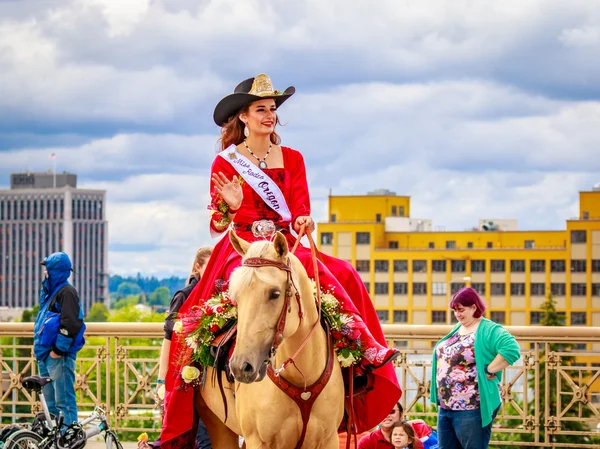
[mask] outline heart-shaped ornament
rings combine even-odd
[[[308,401],[306,400],[310,399],[312,393],[309,391],[305,391],[300,394],[300,396],[304,401]]]

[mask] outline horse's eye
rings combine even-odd
[[[279,290],[272,290],[270,293],[269,298],[270,300],[274,300],[279,298],[281,293]]]

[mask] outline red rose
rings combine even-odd
[[[345,346],[343,342],[342,341],[338,341],[336,344],[336,347],[341,348],[343,348]]]
[[[214,324],[210,326],[209,330],[213,333],[214,333],[221,329],[220,328],[217,324]]]
[[[220,306],[219,305],[216,309],[216,313],[221,314],[223,312],[223,308]]]
[[[353,343],[351,343],[349,347],[351,350],[355,350],[356,349],[356,345],[353,341]]]
[[[334,339],[337,340],[341,340],[342,338],[342,333],[339,331],[332,331],[331,333]]]
[[[206,315],[209,316],[213,315],[214,313],[213,308],[211,306],[207,306],[206,309]]]
[[[212,217],[214,221],[221,221],[223,217],[223,214],[220,212],[214,212],[212,216]]]

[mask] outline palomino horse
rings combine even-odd
[[[227,406],[226,412],[220,390],[209,380],[196,401],[196,407],[208,428],[213,448],[238,448],[237,435],[243,435],[247,449],[269,448],[276,449],[308,448],[336,449],[340,446],[337,431],[343,418],[344,408],[344,388],[341,369],[324,329],[318,322],[319,316],[314,299],[312,282],[297,257],[289,252],[286,238],[278,232],[273,242],[260,241],[250,244],[239,237],[232,231],[229,236],[234,247],[243,257],[242,266],[233,271],[229,284],[230,293],[238,305],[237,342],[229,365],[236,381],[229,385],[223,376]],[[275,370],[291,358],[294,359],[281,374]],[[210,368],[206,378],[210,380],[213,373]],[[323,378],[329,372],[329,379]]]

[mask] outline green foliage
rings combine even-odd
[[[113,303],[111,308],[118,311],[120,309],[127,307],[136,305],[141,303],[141,296],[137,295],[131,295],[118,300]]]
[[[169,306],[170,302],[171,295],[169,289],[166,287],[159,287],[152,293],[148,297],[148,305]]]
[[[103,303],[99,302],[93,304],[85,319],[88,322],[107,322],[110,314],[108,307]]]
[[[174,292],[182,288],[186,282],[187,277],[180,277],[172,276],[168,278],[160,279],[160,280],[155,277],[144,277],[139,274],[136,276],[124,277],[117,275],[109,276],[109,292],[115,295],[120,284],[124,283],[130,283],[137,284],[141,289],[141,291],[148,295],[160,287],[164,287],[168,288],[170,292]]]
[[[39,304],[35,304],[32,309],[26,309],[24,310],[22,315],[21,322],[34,322],[37,315],[39,311]]]
[[[117,289],[117,293],[118,297],[124,297],[132,295],[139,295],[143,292],[141,288],[138,284],[131,282],[122,282]]]
[[[135,307],[138,305],[129,305],[112,312],[108,320],[110,322],[163,322],[165,318],[165,314],[155,312],[148,308],[143,308]]]

